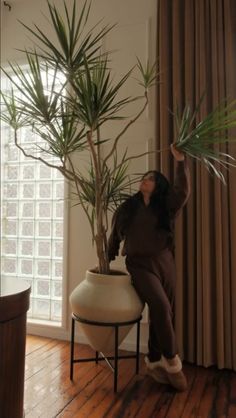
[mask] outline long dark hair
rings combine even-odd
[[[163,228],[169,232],[171,232],[170,218],[169,211],[166,204],[166,199],[170,188],[170,184],[166,177],[160,172],[155,170],[150,170],[144,174],[142,178],[143,178],[149,174],[153,174],[155,181],[155,188],[151,196],[150,201],[150,206],[155,214],[157,218],[157,224],[159,228]],[[119,214],[121,229],[121,235],[124,237],[128,228],[132,221],[140,204],[140,201],[143,201],[143,194],[139,191],[129,198],[121,205],[120,209]]]

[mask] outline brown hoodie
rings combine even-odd
[[[122,236],[121,229],[121,212],[122,204],[116,211],[112,220],[112,228],[108,243],[109,260],[113,260],[119,253],[120,242],[124,240],[122,255],[135,256],[155,256],[165,248],[170,248],[173,252],[174,246],[173,234],[174,228],[174,220],[187,201],[190,193],[190,176],[188,164],[186,159],[177,163],[174,185],[170,187],[166,202],[166,206],[170,215],[170,223],[171,231],[158,227],[158,220],[156,215],[150,205],[147,207],[141,199],[138,203],[138,208],[131,223],[128,227],[125,237]]]

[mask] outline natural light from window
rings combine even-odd
[[[31,304],[27,319],[37,321],[52,321],[60,325],[62,321],[63,271],[63,232],[64,200],[64,181],[62,175],[55,169],[49,167],[38,161],[25,157],[21,151],[14,145],[13,130],[2,122],[1,127],[1,273],[2,277],[25,279],[31,286]],[[29,153],[40,156],[40,138],[33,133],[30,127],[24,128],[20,130],[19,141],[22,147]],[[9,81],[2,79],[2,91],[10,91]],[[46,159],[52,163],[56,161],[49,155]]]

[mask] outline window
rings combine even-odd
[[[62,320],[62,290],[63,268],[63,227],[64,205],[64,180],[61,174],[55,169],[49,167],[38,161],[26,157],[14,144],[13,133],[10,127],[2,123],[1,128],[1,242],[1,271],[2,277],[25,279],[31,286],[31,305],[28,314],[28,319],[54,321],[60,324]],[[31,132],[31,127],[21,129],[19,139],[20,144],[31,154],[39,155],[40,138]],[[4,90],[8,91],[10,86],[8,80],[3,80]],[[50,157],[50,162],[55,162],[54,158]]]

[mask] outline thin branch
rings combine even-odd
[[[14,133],[14,141],[17,148],[21,150],[25,157],[28,157],[32,159],[37,160],[41,162],[51,168],[54,168],[61,172],[63,175],[63,168],[55,165],[51,164],[45,160],[43,158],[34,156],[30,154],[27,154],[25,150],[19,145],[17,135],[17,131],[15,128]],[[67,177],[68,178],[66,174],[65,177]]]
[[[95,172],[95,181],[96,185],[95,196],[95,207],[97,219],[99,220],[100,216],[100,209],[99,211],[100,206],[100,202],[101,196],[100,197],[101,181],[101,173],[99,168],[98,157],[96,153],[94,144],[92,138],[92,131],[88,131],[90,132],[87,132],[87,140],[92,154]]]
[[[167,151],[171,150],[170,149],[170,147],[166,148],[164,148],[159,150],[151,151],[147,151],[143,153],[136,155],[125,158],[121,163],[117,165],[113,171],[111,171],[111,175],[120,167],[125,163],[130,160],[136,159],[141,157],[147,155],[155,153],[159,153]]]
[[[136,117],[128,122],[128,123],[118,135],[115,139],[114,142],[113,146],[111,150],[105,158],[103,162],[103,164],[104,166],[107,161],[113,154],[117,146],[117,144],[119,140],[128,129],[142,114],[145,110],[148,104],[148,98],[146,90],[144,96],[146,100],[144,105],[140,112],[136,115]]]
[[[101,175],[101,152],[100,137],[100,129],[98,126],[97,131],[97,148],[98,162],[100,177]]]

